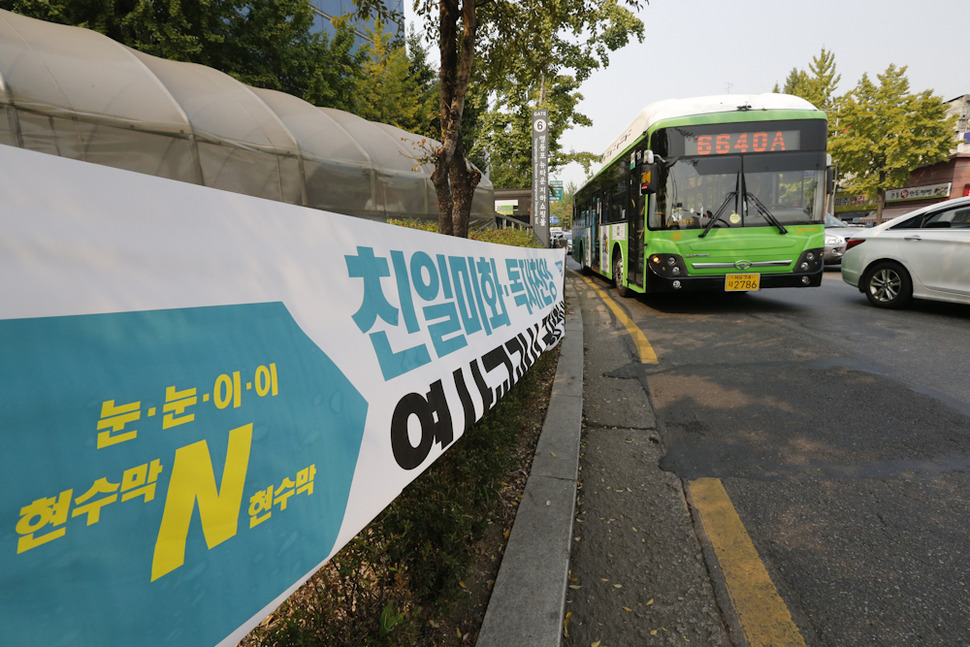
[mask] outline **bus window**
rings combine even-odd
[[[623,183],[619,183],[614,186],[609,202],[609,218],[610,222],[618,222],[624,220],[626,216],[626,185]]]
[[[658,211],[663,212],[664,219],[656,224],[662,229],[693,229],[704,228],[721,209],[721,221],[724,227],[732,223],[730,215],[738,211],[736,200],[742,160],[737,155],[703,159],[681,158],[669,169],[665,189],[660,197],[665,204],[658,203]]]
[[[658,202],[658,210],[663,215],[651,221],[651,228],[668,229],[704,229],[716,217],[715,227],[770,226],[772,218],[784,225],[817,223],[823,213],[825,168],[822,157],[815,153],[791,153],[768,156],[721,156],[713,158],[682,158],[670,169],[665,187]],[[743,204],[737,197],[744,194]]]
[[[756,196],[777,220],[784,224],[807,224],[821,222],[820,218],[824,211],[825,165],[820,155],[812,153],[792,153],[767,157],[749,157],[744,160],[744,174],[746,193]],[[750,214],[757,210],[754,200],[749,199],[746,208]],[[753,221],[747,224],[764,224]]]

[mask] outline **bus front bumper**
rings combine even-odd
[[[646,293],[663,293],[717,291],[725,292],[726,276],[683,277],[671,278],[661,277],[648,269]],[[815,272],[790,274],[760,274],[760,289],[788,287],[817,287],[821,285],[823,274],[822,268]]]

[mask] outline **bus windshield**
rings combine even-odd
[[[776,227],[784,233],[785,225],[820,224],[824,215],[825,155],[818,152],[787,152],[758,155],[722,155],[714,157],[681,157],[669,168],[665,185],[658,196],[656,215],[650,224],[652,229],[702,229],[728,227]]]

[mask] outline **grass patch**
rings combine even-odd
[[[469,232],[469,239],[500,244],[522,247],[542,248],[542,246],[531,230],[508,228],[501,229],[493,228],[475,229]],[[413,220],[389,219],[387,223],[410,228],[433,232],[438,231],[436,222],[425,220]]]

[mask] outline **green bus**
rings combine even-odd
[[[576,193],[574,201],[573,258],[587,271],[594,271],[615,282],[619,294],[700,291],[742,292],[766,288],[819,286],[822,280],[826,199],[834,182],[826,150],[827,116],[806,101],[786,94],[755,95],[726,95],[662,101],[648,105],[604,153],[602,169]]]

